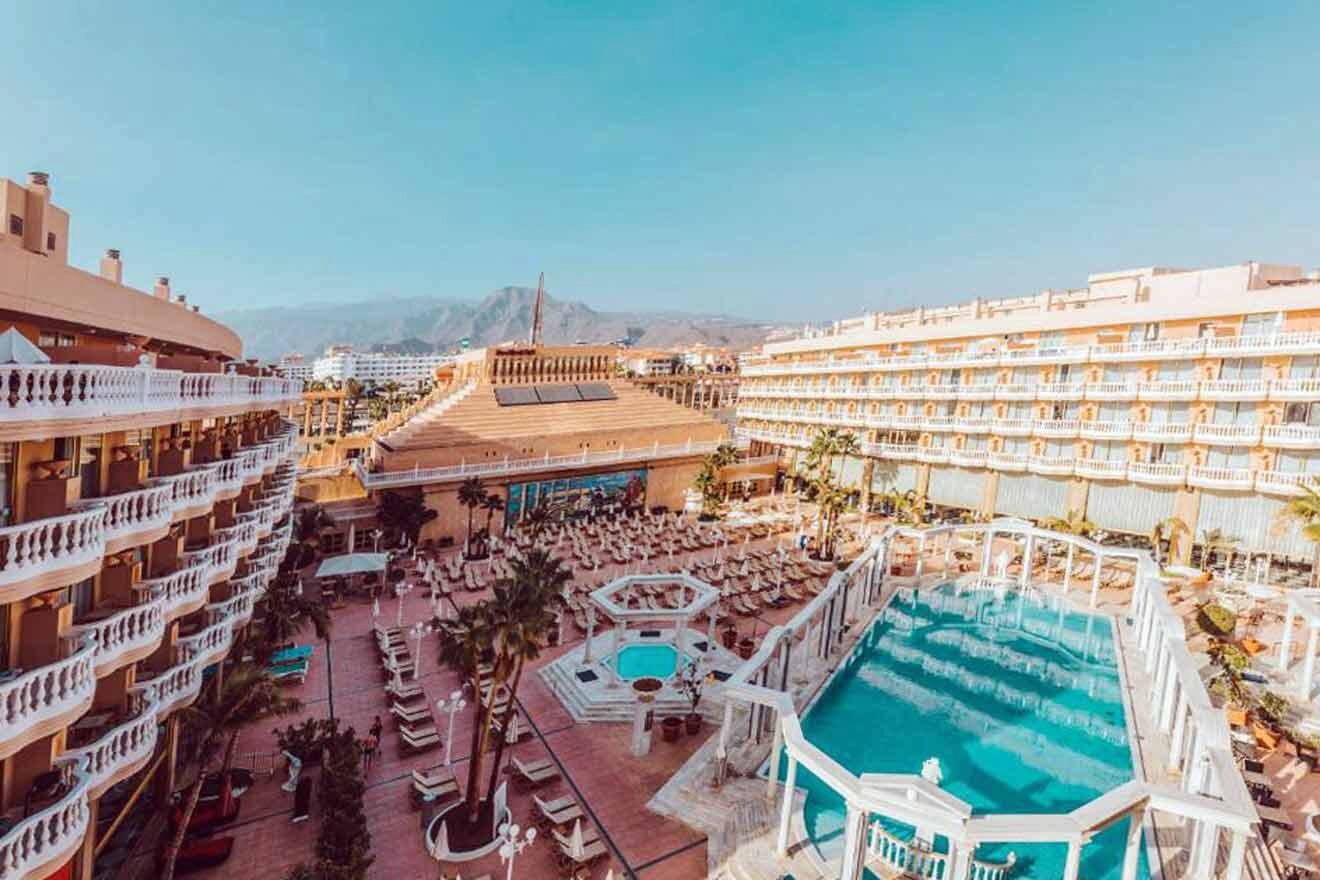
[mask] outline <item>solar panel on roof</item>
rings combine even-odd
[[[501,386],[494,389],[497,402],[500,406],[534,405],[540,402],[534,389],[529,386]]]
[[[574,384],[544,384],[534,386],[535,392],[541,403],[552,403],[575,402],[583,400]]]
[[[616,395],[608,385],[604,383],[580,383],[576,386],[581,396],[581,399],[585,401],[608,400],[616,399]]]

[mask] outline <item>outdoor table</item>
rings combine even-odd
[[[1292,831],[1293,825],[1287,813],[1276,807],[1268,807],[1257,804],[1256,809],[1261,820],[1264,824],[1273,826],[1285,831]]]

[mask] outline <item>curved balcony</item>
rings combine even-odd
[[[1185,483],[1187,475],[1187,468],[1185,464],[1162,463],[1132,462],[1128,466],[1128,479],[1134,482],[1150,485],[1173,486],[1180,486]]]
[[[1079,422],[1079,436],[1083,438],[1103,441],[1112,440],[1125,440],[1130,438],[1132,434],[1132,423],[1125,421],[1088,420]]]
[[[950,452],[950,463],[960,467],[982,467],[986,466],[987,454],[984,450],[955,450]]]
[[[1075,419],[1050,419],[1046,420],[1037,420],[1033,422],[1033,435],[1040,437],[1070,439],[1078,436],[1079,426],[1079,421]]]
[[[1189,468],[1187,481],[1189,485],[1200,488],[1241,491],[1252,489],[1255,474],[1249,469],[1239,468],[1193,466]]]
[[[1208,424],[1197,424],[1193,431],[1193,437],[1196,442],[1211,445],[1238,446],[1254,446],[1260,441],[1262,430],[1259,425]]]
[[[13,679],[0,684],[0,759],[6,758],[25,746],[72,723],[90,708],[96,686],[95,657],[97,648],[93,640],[85,639],[71,656],[27,672]]]
[[[202,671],[204,665],[188,661],[183,661],[169,668],[153,678],[139,681],[134,687],[133,691],[144,696],[154,694],[157,701],[156,710],[158,717],[163,719],[169,714],[192,703],[200,692],[203,681]]]
[[[196,466],[180,474],[160,478],[161,482],[170,485],[173,491],[172,504],[173,519],[177,521],[190,518],[208,513],[214,505],[218,483],[216,470],[209,466]]]
[[[165,603],[163,594],[157,594],[146,603],[119,610],[103,619],[74,625],[67,630],[68,635],[77,638],[92,635],[96,642],[95,672],[98,677],[104,676],[117,669],[146,657],[159,646],[165,632],[166,620],[164,611]]]
[[[176,649],[182,661],[198,663],[204,668],[224,658],[232,644],[232,626],[228,620],[221,620],[210,625],[190,636],[181,637],[177,640]]]
[[[1317,475],[1308,473],[1269,471],[1257,471],[1255,475],[1255,487],[1258,492],[1289,497],[1302,494],[1306,487],[1316,488]]]
[[[924,430],[943,433],[955,430],[956,417],[945,415],[927,416],[923,422]]]
[[[94,575],[100,570],[106,542],[105,529],[106,505],[98,500],[75,512],[0,529],[0,601],[11,603],[44,591],[72,584]]]
[[[915,460],[917,456],[917,448],[915,444],[873,443],[863,443],[862,447],[864,454],[882,458],[895,460],[910,459]]]
[[[1076,476],[1088,479],[1117,480],[1125,478],[1129,462],[1120,460],[1077,459],[1074,464]]]
[[[996,419],[991,422],[990,427],[991,433],[1001,436],[1030,436],[1033,426],[1033,420],[1025,418],[1015,418],[1011,419]]]
[[[1320,379],[1304,378],[1296,379],[1277,380],[1270,383],[1268,394],[1268,399],[1275,401],[1303,401],[1320,400]]]
[[[236,497],[242,490],[244,483],[241,461],[238,457],[213,462],[205,466],[215,471],[215,499],[220,500],[227,500]]]
[[[1320,426],[1297,424],[1287,425],[1269,425],[1264,428],[1263,437],[1264,445],[1277,448],[1298,449],[1320,449]]]
[[[1187,423],[1163,422],[1137,422],[1132,424],[1132,439],[1143,442],[1164,443],[1184,443],[1190,441],[1192,434],[1192,426]]]
[[[1310,331],[1291,332],[1206,339],[1206,355],[1213,357],[1240,357],[1256,355],[1292,353],[1297,354],[1320,353],[1320,332]]]
[[[1263,380],[1224,380],[1202,381],[1200,389],[1200,396],[1201,400],[1244,401],[1260,401],[1266,399],[1269,383]]]
[[[1117,401],[1134,400],[1137,396],[1137,387],[1134,383],[1118,381],[1119,382],[1096,382],[1088,383],[1084,389],[1084,396],[1087,401]]]
[[[64,756],[81,763],[89,777],[89,796],[97,799],[112,786],[130,777],[146,765],[155,750],[160,722],[154,701],[148,708],[133,718],[119,725],[89,745],[66,751]]]
[[[208,584],[215,584],[231,576],[237,564],[236,542],[229,541],[222,543],[216,543],[202,549],[184,553],[182,558],[184,567],[202,569],[204,578]]]
[[[948,452],[943,446],[930,446],[928,447],[919,447],[917,456],[919,461],[930,464],[942,464],[948,461]]]
[[[274,455],[274,447],[268,447],[263,444],[241,450],[235,454],[234,458],[238,462],[239,476],[243,485],[251,485],[260,481],[269,457],[273,467]]]
[[[1163,381],[1143,382],[1137,383],[1137,396],[1140,401],[1191,401],[1197,398],[1199,391],[1199,383],[1195,381],[1180,381]]]
[[[1024,383],[1010,383],[997,386],[994,394],[995,400],[1018,401],[1030,401],[1036,399],[1036,385]]]
[[[240,627],[250,621],[253,613],[253,600],[248,588],[252,586],[252,593],[256,589],[250,584],[246,584],[242,589],[225,601],[207,606],[207,611],[211,616],[213,621],[226,623],[230,625],[231,629],[236,626]]]
[[[1074,469],[1074,459],[1070,456],[1030,456],[1027,465],[1028,470],[1038,474],[1056,476],[1072,476]]]
[[[925,417],[923,414],[892,416],[887,419],[888,426],[896,430],[919,431],[923,428]]]
[[[1021,472],[1027,470],[1027,455],[1016,453],[989,453],[987,461],[990,468],[1000,471]]]
[[[0,839],[0,876],[8,880],[34,880],[48,876],[71,859],[83,844],[90,820],[89,792],[91,785],[90,773],[61,761],[68,778],[66,793],[55,803],[22,820]]]
[[[209,569],[201,566],[182,568],[170,574],[157,578],[143,581],[135,586],[135,590],[144,591],[147,595],[159,591],[162,602],[162,613],[167,622],[192,613],[202,608],[208,598],[209,588]]]
[[[126,549],[155,541],[165,536],[172,522],[174,487],[167,483],[156,483],[146,488],[97,499],[85,503],[82,508],[103,502],[107,509],[105,520],[106,538],[105,551],[107,555]]]
[[[213,411],[237,411],[263,404],[293,403],[301,399],[302,382],[275,377],[261,378],[227,374],[189,373],[143,366],[129,367],[92,364],[0,364],[0,381],[9,392],[0,399],[0,427],[9,428],[32,422],[35,430],[45,423],[65,421],[85,422],[119,418],[126,422],[145,415]],[[13,430],[0,432],[11,438],[19,436]]]

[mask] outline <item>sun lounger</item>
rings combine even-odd
[[[608,851],[598,838],[593,839],[588,842],[584,833],[582,852],[578,856],[574,856],[571,841],[556,832],[555,836],[557,845],[563,858],[572,863],[578,865],[590,864],[608,855]]]
[[[400,704],[396,702],[391,706],[391,712],[401,723],[411,725],[424,721],[430,721],[432,718],[429,706],[425,703],[409,705]]]
[[[558,778],[560,774],[559,769],[548,759],[525,763],[515,756],[512,760],[516,775],[529,785],[537,786]]]
[[[544,801],[533,795],[538,811],[538,822],[544,826],[551,827],[564,826],[585,817],[578,803],[570,797],[561,798],[550,802]]]
[[[451,769],[442,766],[438,766],[424,771],[412,770],[413,790],[419,800],[430,797],[434,802],[459,794],[459,786]]]
[[[422,687],[414,681],[400,682],[397,688],[392,682],[385,685],[385,692],[391,696],[396,704],[425,698],[425,693]]]
[[[283,649],[275,652],[271,655],[271,665],[282,665],[287,663],[310,659],[314,651],[313,647],[309,645],[301,645]]]
[[[308,670],[308,664],[304,661],[298,661],[267,667],[266,673],[278,682],[283,683],[294,681],[300,683],[304,681]]]
[[[423,728],[416,730],[401,726],[399,744],[401,752],[408,753],[420,752],[431,748],[438,747],[442,742],[434,727]]]

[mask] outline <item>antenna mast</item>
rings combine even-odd
[[[541,272],[539,278],[529,339],[530,346],[537,346],[541,344],[542,340],[544,300],[544,273]]]

